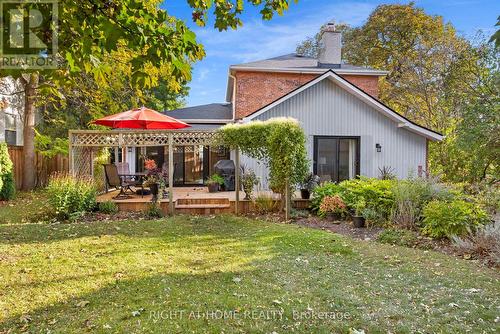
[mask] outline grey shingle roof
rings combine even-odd
[[[228,103],[213,103],[209,104],[196,106],[177,109],[176,110],[166,111],[162,112],[166,115],[179,119],[184,120],[184,119],[189,120],[227,120],[232,119],[232,104]]]
[[[298,55],[294,53],[289,54],[267,59],[263,60],[234,65],[230,67],[246,68],[272,68],[295,69],[329,69],[371,72],[369,71],[379,72],[381,71],[365,67],[355,66],[347,64],[341,64],[340,66],[331,64],[320,64],[316,58]]]

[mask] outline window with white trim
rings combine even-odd
[[[17,143],[17,116],[13,114],[7,113],[5,113],[5,142],[9,145],[16,145]]]

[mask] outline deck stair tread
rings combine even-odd
[[[175,208],[178,209],[192,209],[199,208],[203,209],[208,208],[206,209],[225,208],[230,208],[230,204],[183,204],[179,205],[176,205]]]
[[[182,199],[178,199],[176,202],[175,208],[180,209],[221,209],[230,208],[230,202],[228,198],[184,198]]]

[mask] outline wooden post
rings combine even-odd
[[[173,185],[174,179],[173,177],[174,173],[173,152],[173,134],[169,132],[168,142],[169,140],[168,157],[169,165],[168,169],[169,173],[169,214],[172,215],[174,214],[173,191]]]
[[[74,155],[72,141],[73,143],[73,134],[71,130],[69,132],[68,138],[69,136],[69,167],[70,175],[75,176],[74,169]]]
[[[235,192],[236,190],[235,196],[236,194],[235,203],[235,214],[238,215],[239,213],[240,192],[240,153],[239,148],[236,148],[235,153]]]
[[[285,185],[285,221],[288,221],[290,216],[290,205],[289,180],[290,179],[286,178]]]

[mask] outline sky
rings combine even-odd
[[[188,106],[192,106],[217,102],[225,102],[228,69],[230,65],[259,60],[294,52],[298,43],[310,36],[314,36],[323,24],[332,20],[356,26],[362,25],[376,6],[385,3],[407,3],[399,1],[356,1],[334,0],[299,0],[297,4],[292,3],[288,11],[282,16],[277,15],[270,21],[262,21],[258,9],[245,2],[245,12],[242,16],[243,26],[238,29],[220,32],[209,23],[206,27],[200,27],[193,23],[191,17],[192,11],[185,0],[165,0],[161,6],[170,14],[181,19],[196,33],[198,42],[204,45],[206,57],[194,65],[189,95],[186,100]],[[497,17],[500,13],[500,1],[458,0],[427,0],[415,2],[417,6],[422,8],[429,14],[442,16],[446,22],[451,22],[459,34],[471,38],[481,29],[487,37],[493,34]]]

